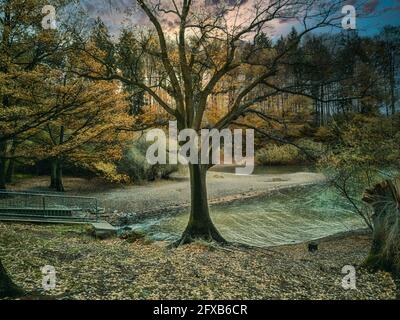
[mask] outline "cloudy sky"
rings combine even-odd
[[[127,23],[140,26],[146,23],[144,18],[135,4],[135,0],[80,0],[83,6],[90,16],[94,18],[100,16],[105,23],[109,26],[113,33],[118,31],[122,25]],[[372,35],[378,32],[385,25],[400,25],[400,0],[349,0],[348,3],[357,5],[361,1],[363,4],[357,13],[359,16],[357,20],[357,28],[360,33]],[[293,22],[281,23],[276,22],[273,26],[274,30],[270,30],[271,36],[276,37],[286,33],[291,29]],[[130,18],[127,21],[125,12],[127,8],[131,8]],[[241,0],[248,5],[254,0]],[[205,1],[203,0],[194,0],[197,1]]]
[[[361,31],[369,34],[373,34],[386,25],[400,25],[400,0],[369,0],[363,9],[365,13],[370,14],[370,17],[360,18],[358,24]]]

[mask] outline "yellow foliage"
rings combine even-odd
[[[114,183],[128,183],[130,180],[128,176],[123,174],[118,173],[115,164],[109,162],[105,162],[101,161],[93,164],[93,169],[101,176],[108,181]]]

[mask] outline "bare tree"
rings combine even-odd
[[[220,1],[206,1],[202,3],[190,0],[149,1],[137,0],[143,16],[142,20],[148,22],[148,29],[139,31],[130,30],[133,36],[131,49],[117,50],[105,48],[100,55],[86,46],[82,48],[90,58],[104,66],[102,73],[92,70],[89,65],[76,71],[81,75],[96,79],[117,79],[128,85],[135,86],[156,102],[171,118],[177,121],[179,130],[190,128],[199,131],[205,127],[221,130],[230,126],[250,109],[264,100],[281,92],[294,92],[292,87],[283,87],[276,79],[284,77],[285,63],[293,50],[305,35],[316,29],[340,24],[343,1],[288,0]],[[190,164],[191,208],[189,223],[178,244],[189,243],[198,238],[223,243],[227,243],[212,223],[207,199],[206,174],[210,166],[202,164]],[[264,48],[256,45],[259,35],[275,25],[289,21],[298,24],[300,30],[294,39],[283,48]],[[228,80],[238,83],[237,89],[230,96],[230,104],[224,114],[214,123],[208,123],[205,115],[211,106],[209,102],[211,96],[223,88],[223,82]],[[150,81],[139,72],[137,68],[144,61],[151,61],[158,69],[158,76]],[[242,82],[232,75],[245,74],[247,80]]]

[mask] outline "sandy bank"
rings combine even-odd
[[[100,198],[104,206],[111,211],[116,210],[124,212],[135,212],[139,214],[155,213],[166,212],[188,206],[190,202],[190,187],[189,180],[185,177],[178,177],[167,181],[160,181],[141,186],[130,186],[122,188],[99,192],[92,194]],[[242,199],[259,196],[275,190],[318,183],[324,181],[324,176],[318,173],[304,172],[285,174],[273,174],[246,176],[239,176],[232,174],[210,172],[208,175],[208,196],[211,204],[227,202],[237,199]]]

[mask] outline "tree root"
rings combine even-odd
[[[172,247],[178,247],[184,245],[190,244],[196,241],[203,241],[211,243],[216,243],[220,245],[224,246],[228,245],[228,240],[227,242],[213,225],[210,225],[205,228],[197,228],[192,226],[188,226],[184,232],[179,240],[172,244]]]

